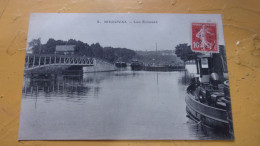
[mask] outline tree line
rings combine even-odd
[[[75,49],[74,54],[77,55],[82,55],[90,57],[93,57],[105,60],[112,63],[119,61],[128,62],[130,62],[132,59],[136,54],[136,52],[132,50],[125,48],[104,47],[103,47],[98,43],[94,43],[90,45],[81,41],[73,39],[69,39],[68,41],[58,40],[51,38],[44,44],[42,44],[40,38],[37,39],[33,39],[30,43],[29,41],[29,48],[31,48],[33,54],[55,54],[55,50],[57,45],[75,45]]]
[[[160,53],[159,52],[156,56],[154,51],[149,51],[151,52],[143,51],[136,51],[129,49],[125,48],[103,47],[98,43],[94,43],[90,45],[81,41],[73,39],[69,39],[68,41],[58,40],[51,38],[44,44],[42,44],[40,38],[36,39],[33,39],[30,43],[29,41],[29,48],[31,48],[33,54],[55,54],[55,49],[57,45],[75,45],[75,49],[74,54],[77,55],[84,55],[89,57],[93,57],[102,59],[112,63],[114,63],[118,61],[121,61],[130,63],[133,59],[137,59],[137,60],[149,63],[156,62],[158,62],[153,60],[157,57],[157,61],[162,60],[158,63],[180,62],[178,61],[182,60],[184,62],[196,59],[198,55],[202,54],[200,53],[191,51],[191,46],[186,43],[176,45],[174,53],[177,55],[160,55]],[[219,46],[220,50],[220,53],[222,53],[224,48],[224,46]],[[164,52],[166,51],[168,50],[164,50]],[[178,58],[175,57],[177,56]]]

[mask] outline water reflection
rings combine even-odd
[[[57,100],[64,100],[73,102],[84,103],[87,98],[90,97],[98,98],[99,93],[101,90],[101,85],[103,80],[107,80],[122,79],[124,80],[129,77],[136,77],[140,74],[136,72],[127,71],[121,72],[123,71],[118,71],[114,72],[110,72],[92,73],[88,73],[81,75],[72,76],[68,75],[56,74],[43,75],[39,74],[32,76],[24,76],[23,94],[23,98],[36,99],[39,97],[47,99],[44,101],[49,102]]]
[[[225,130],[226,131],[211,128],[211,127],[206,126],[189,119],[187,122],[187,125],[190,130],[190,136],[195,138],[196,139],[203,139],[208,140],[206,139],[221,140],[228,140],[232,138],[232,136]]]
[[[226,138],[222,134],[211,132],[207,129],[202,130],[200,124],[190,121],[186,116],[185,104],[186,88],[189,72],[157,72],[135,71],[124,70],[123,71],[92,73],[86,73],[80,76],[68,76],[59,74],[55,74],[46,76],[28,76],[24,78],[24,82],[21,114],[22,114],[20,130],[24,132],[19,136],[26,139],[27,136],[37,139],[50,139],[54,138],[67,139],[149,139],[197,139]]]
[[[34,78],[26,77],[25,80],[24,84],[23,91],[24,98],[31,98],[33,99],[38,97],[45,98],[47,102],[48,102],[56,100],[65,100],[75,102],[84,102],[84,101],[91,93],[94,97],[97,96],[99,91],[99,87],[92,86],[85,86],[85,83],[89,83],[89,84],[94,82],[94,80],[87,79],[83,79],[83,77],[81,76],[50,76],[50,77],[42,79],[43,78]]]

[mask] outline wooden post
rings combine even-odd
[[[35,57],[34,55],[33,62],[33,68],[35,65]]]
[[[40,67],[41,63],[41,55],[39,58],[39,62],[38,64]]]
[[[44,66],[46,63],[46,57],[45,55],[44,62]]]
[[[54,93],[55,88],[54,87],[54,83],[53,85],[53,89],[52,87],[53,91]]]
[[[58,93],[59,91],[59,81],[58,79],[57,87]]]

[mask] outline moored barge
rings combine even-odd
[[[185,66],[170,65],[158,66],[160,65],[154,66],[148,66],[150,65],[144,67],[145,72],[146,71],[160,71],[164,72],[165,70],[165,72],[170,71],[182,71],[186,70],[185,67]]]
[[[138,71],[143,70],[144,66],[144,64],[143,63],[136,60],[134,60],[134,62],[133,60],[131,64],[130,67],[131,65],[131,70],[136,71]]]
[[[125,62],[116,62],[115,65],[117,68],[126,68],[127,67],[127,63]]]

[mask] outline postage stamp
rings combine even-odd
[[[218,50],[217,36],[217,32],[216,23],[192,23],[192,50],[196,52],[211,52],[216,53],[220,52]]]

